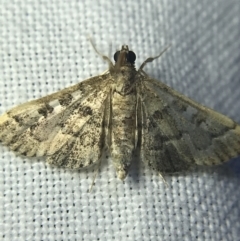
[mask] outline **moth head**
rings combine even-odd
[[[134,66],[136,58],[136,56],[134,52],[129,50],[128,46],[127,45],[123,45],[121,50],[118,51],[114,54],[115,66],[119,67],[124,66]]]

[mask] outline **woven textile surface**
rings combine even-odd
[[[107,55],[111,55],[123,44],[127,44],[137,54],[136,69],[148,56],[155,56],[171,43],[171,48],[160,58],[147,65],[144,71],[154,78],[158,79],[185,95],[230,117],[240,124],[240,1],[230,0],[199,1],[195,0],[176,1],[172,0],[126,1],[63,1],[59,0],[43,1],[30,1],[0,0],[0,114],[17,105],[57,91],[105,71],[108,66],[95,52],[87,39],[88,35],[92,37],[99,51]],[[142,164],[134,163],[131,168],[127,179],[123,182],[117,178],[110,160],[102,164],[92,192],[87,193],[95,172],[91,170],[75,172],[50,166],[40,159],[17,156],[6,147],[0,145],[0,239],[5,241],[26,240],[61,240],[68,241],[91,240],[197,240],[238,241],[240,234],[240,158],[235,158],[222,166],[210,168],[199,168],[192,172],[165,177],[168,184],[168,188],[157,174]]]

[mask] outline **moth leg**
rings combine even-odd
[[[94,174],[92,182],[89,188],[89,194],[91,192],[95,183],[96,178],[99,172],[101,165],[101,159],[103,158],[100,158],[98,163],[97,164]]]

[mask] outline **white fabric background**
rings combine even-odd
[[[158,79],[186,95],[240,122],[240,1],[230,0],[189,0],[179,1],[173,0],[107,1],[64,1],[60,0],[40,1],[0,0],[0,114],[16,105],[54,92],[102,72],[108,67],[95,52],[87,40],[87,36],[92,36],[98,49],[102,52],[108,54],[113,43],[111,56],[117,47],[127,43],[137,55],[137,68],[148,56],[154,56],[171,43],[173,47],[162,57],[146,67],[145,71],[151,76]],[[48,166],[40,160],[18,157],[5,147],[0,146],[0,239],[5,241],[22,240],[78,240],[218,240],[239,241],[240,231],[240,157],[220,167],[201,169],[185,174],[166,177],[169,187],[166,187],[156,174],[145,167],[134,164],[127,179],[123,183],[116,178],[115,172],[110,162],[106,163],[102,166],[92,193],[87,193],[93,177],[93,172],[73,172]]]

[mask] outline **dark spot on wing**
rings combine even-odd
[[[39,124],[40,123],[37,123],[33,124],[31,127],[30,125],[30,130],[33,131],[34,131],[34,130]]]
[[[176,99],[177,100],[173,100],[172,102],[172,105],[178,109],[178,110],[182,111],[186,111],[188,106],[188,105],[183,102],[180,102],[180,101]]]
[[[53,107],[48,104],[45,105],[48,112],[48,113],[52,113],[54,109]]]
[[[67,94],[62,97],[58,99],[58,100],[60,104],[60,105],[64,106],[68,106],[71,102],[73,98],[74,97],[70,94]]]
[[[53,107],[48,104],[44,104],[46,105],[44,106],[39,109],[38,108],[38,112],[41,116],[42,115],[46,118],[48,114],[49,113],[53,113],[51,112],[55,109]]]
[[[202,112],[197,112],[199,113],[193,114],[191,122],[195,124],[197,126],[199,126],[201,123],[206,121],[206,115],[201,113]]]
[[[25,116],[21,114],[17,115],[12,116],[12,117],[20,126],[25,122],[23,121],[29,117],[30,116],[26,115]]]
[[[80,112],[83,116],[92,115],[93,113],[92,109],[88,106],[81,106],[79,109],[79,114]]]
[[[11,117],[18,123],[21,123],[22,122],[22,118],[18,115],[16,115],[14,116]]]
[[[159,120],[163,118],[162,115],[162,113],[158,110],[153,113],[153,117],[154,119]]]
[[[156,127],[157,129],[157,124],[156,123],[152,118],[148,118],[147,124],[146,127],[148,130],[149,131],[154,131],[155,129]]]

